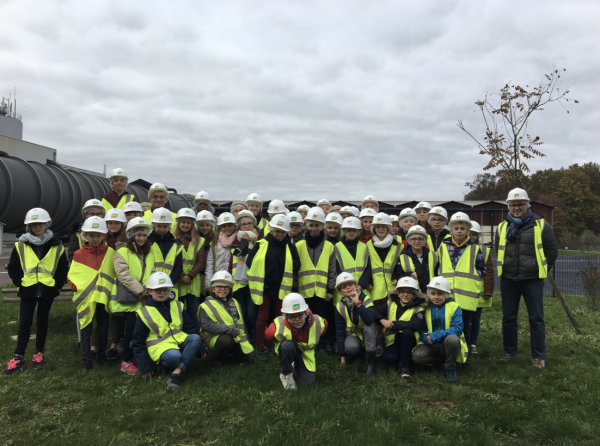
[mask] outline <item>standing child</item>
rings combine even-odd
[[[444,240],[451,237],[450,231],[448,231],[445,227],[448,221],[448,216],[446,210],[441,207],[437,206],[432,208],[428,215],[428,222],[432,228],[428,233],[428,238],[427,245],[431,251],[436,252],[439,248]]]
[[[168,274],[174,284],[178,284],[183,272],[183,266],[182,245],[180,241],[175,238],[171,231],[174,224],[172,220],[172,212],[165,208],[158,208],[153,211],[151,221],[153,230],[150,234],[148,238],[151,248],[151,252],[153,256],[156,272],[164,272]],[[172,288],[176,297],[179,296],[177,286]]]
[[[390,217],[392,224],[392,229],[391,233],[393,237],[394,236],[398,235],[399,229],[400,231],[399,220],[399,216],[395,215],[390,215]]]
[[[248,210],[248,208],[246,202],[241,200],[234,200],[231,205],[230,208],[230,212],[235,216],[237,216],[240,211],[244,210]]]
[[[379,204],[375,197],[371,195],[367,195],[363,200],[361,205],[361,209],[373,209],[377,214],[379,211]]]
[[[341,228],[343,219],[342,219],[341,215],[336,212],[331,212],[326,216],[325,223],[325,227],[326,239],[334,245],[341,240]]]
[[[208,211],[214,214],[214,207],[212,206],[212,202],[209,192],[201,191],[196,194],[194,201],[196,206],[195,209],[196,213],[199,213],[203,211]]]
[[[85,202],[81,213],[84,220],[93,216],[101,217],[105,217],[105,209],[101,201],[96,199],[92,199]],[[71,235],[69,242],[67,255],[70,263],[73,260],[74,252],[81,248],[85,239],[82,239],[81,232],[81,225],[75,224],[74,231]]]
[[[332,205],[330,201],[326,199],[322,199],[318,201],[317,206],[318,207],[322,209],[326,217],[331,211],[331,209]]]
[[[127,219],[125,214],[122,210],[114,208],[116,209],[111,209],[105,214],[104,220],[107,226],[107,233],[105,241],[108,246],[114,250],[119,249],[117,248],[125,245],[127,240],[126,233],[126,229]],[[116,247],[119,242],[121,246]]]
[[[311,208],[307,205],[302,205],[298,207],[296,211],[301,215],[303,220],[305,220],[308,212],[310,209]]]
[[[400,236],[402,240],[406,240],[406,235],[411,227],[415,226],[418,222],[418,218],[416,212],[411,208],[404,208],[400,213],[398,221],[399,225],[398,236]]]
[[[144,212],[145,212],[140,204],[136,202],[132,201],[125,204],[123,208],[123,211],[128,222],[132,219],[138,217],[143,217]]]
[[[290,238],[292,244],[295,244],[299,241],[304,240],[304,220],[301,214],[297,212],[293,211],[288,214],[288,218],[290,221],[290,230],[288,234]]]
[[[220,215],[217,220],[217,231],[216,236],[213,240],[211,248],[207,254],[205,274],[206,283],[210,283],[214,274],[218,271],[226,271],[232,274],[233,266],[233,258],[232,253],[234,248],[233,244],[237,236],[237,228],[233,214],[226,212]]]
[[[360,211],[359,217],[361,224],[361,231],[358,236],[360,241],[366,243],[372,238],[371,226],[373,218],[377,214],[372,208],[367,208]]]
[[[89,217],[82,226],[82,232],[86,240],[82,248],[75,253],[68,277],[70,287],[74,293],[73,301],[77,309],[81,333],[81,352],[83,369],[88,372],[93,370],[91,345],[92,331],[92,320],[95,319],[98,339],[97,344],[96,362],[100,365],[112,365],[112,361],[106,360],[106,349],[108,338],[109,315],[106,310],[113,288],[116,283],[116,276],[113,262],[115,251],[105,243],[108,230],[106,222],[101,217]]]
[[[268,224],[268,220],[263,217],[262,209],[263,203],[262,199],[260,195],[256,193],[252,193],[247,197],[246,202],[249,211],[253,213],[257,222],[257,225],[260,231],[264,234],[264,229]]]
[[[105,194],[102,199],[102,203],[105,209],[113,209],[111,208],[123,209],[124,205],[135,200],[135,196],[132,194],[126,193],[125,189],[128,183],[128,178],[124,170],[120,168],[116,168],[112,172],[111,176],[109,177],[109,181],[113,189],[114,190]]]
[[[416,207],[413,209],[416,213],[418,218],[418,225],[422,226],[428,232],[431,228],[428,223],[428,215],[432,208],[432,205],[427,202],[423,201],[418,203]]]
[[[151,248],[148,239],[150,231],[150,225],[142,218],[137,217],[129,221],[127,228],[127,246],[118,249],[114,256],[114,267],[117,278],[117,282],[113,287],[109,304],[109,309],[112,314],[121,314],[124,319],[125,327],[125,332],[123,340],[123,356],[121,366],[121,371],[133,376],[139,372],[135,363],[131,344],[136,321],[136,312],[146,300],[148,296],[145,290],[148,278],[154,272],[154,257],[150,252]]]
[[[2,375],[8,376],[21,369],[25,364],[24,356],[29,339],[34,313],[37,305],[37,321],[36,346],[32,360],[34,369],[39,369],[45,366],[44,350],[48,329],[48,322],[49,314],[54,299],[59,293],[67,278],[69,264],[61,242],[55,237],[50,229],[52,221],[49,215],[43,208],[32,208],[25,216],[26,233],[20,236],[13,249],[6,269],[13,284],[18,287],[18,297],[20,297],[19,317],[19,327],[17,343],[13,356]]]
[[[200,304],[204,301],[207,294],[207,289],[209,285],[206,280],[205,274],[206,266],[206,260],[208,256],[208,253],[212,248],[213,252],[213,257],[216,257],[216,248],[214,242],[216,235],[214,230],[216,223],[214,216],[210,211],[205,210],[198,212],[196,219],[196,227],[199,235],[204,241],[200,250],[200,265],[201,285]]]

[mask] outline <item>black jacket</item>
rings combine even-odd
[[[289,236],[286,236],[283,241],[279,241],[272,236],[271,232],[264,238],[268,243],[265,262],[265,275],[264,294],[277,296],[282,283],[285,266],[286,246],[289,246],[293,264],[294,286],[292,291],[297,292],[297,276],[301,266],[300,259],[295,245],[291,243]],[[260,246],[257,242],[248,256],[246,262],[246,266],[250,269],[254,258]]]
[[[358,325],[361,318],[366,326],[374,323],[375,319],[375,311],[373,306],[368,308],[363,305],[355,306],[347,312],[354,325]],[[335,313],[335,318],[336,340],[340,357],[345,356],[346,321],[336,308]],[[361,290],[359,297],[362,303],[366,300],[366,296]],[[347,307],[348,307],[344,298],[342,298],[341,303]]]
[[[142,320],[138,317],[136,321],[131,345],[141,374],[151,372],[153,363],[149,355],[146,347],[146,343],[150,330]],[[164,302],[157,302],[150,296],[148,296],[145,306],[156,308],[164,319],[169,323],[172,321],[171,316],[171,305],[174,301],[170,298]],[[183,311],[182,331],[188,334],[198,334],[198,326],[191,318],[186,311]],[[202,343],[196,354],[201,355],[207,351],[205,347]]]
[[[432,255],[429,249],[423,247],[423,263],[419,262],[418,256],[413,253],[410,246],[404,254],[408,255],[412,259],[417,275],[417,279],[421,293],[426,293],[430,275],[429,268],[429,256]],[[392,279],[397,280],[402,277],[412,276],[412,273],[404,271],[401,260],[399,262],[393,273]]]
[[[21,287],[21,282],[24,275],[16,245],[11,254],[7,268],[8,274],[14,285],[19,287],[18,296],[22,298],[35,298],[52,299],[59,295],[62,286],[66,283],[69,270],[69,262],[64,251],[59,259],[56,271],[54,275],[55,283],[55,287],[49,287],[40,283],[26,287]],[[25,242],[25,244],[32,247],[38,258],[43,259],[53,246],[57,246],[61,243],[57,238],[53,237],[49,241],[42,245],[38,246]]]
[[[394,327],[390,330],[393,332],[399,332],[408,329],[417,334],[423,322],[424,312],[415,313],[409,321],[399,321],[400,317],[407,311],[413,309],[414,307],[421,306],[425,303],[425,299],[417,297],[409,304],[403,307],[401,303],[400,298],[396,295],[392,295],[392,300],[397,304],[396,319],[394,322]],[[380,324],[380,320],[388,318],[388,305],[381,305],[375,308],[375,312],[376,322]]]
[[[165,260],[173,244],[181,245],[181,242],[174,237],[170,232],[164,235],[160,235],[153,231],[152,231],[148,238],[152,246],[155,242],[160,249]],[[183,262],[182,253],[180,252],[176,257],[173,268],[169,276],[173,284],[177,284],[180,280],[183,273]]]
[[[433,230],[426,232],[430,236],[434,246],[429,246],[429,249],[434,251],[435,253],[440,246],[443,241],[446,237],[451,232],[444,228],[440,232],[438,236],[437,237],[433,231]]]
[[[372,272],[371,263],[369,258],[366,265],[364,270],[359,280],[358,285],[364,289],[368,287],[369,283],[371,283],[372,276]],[[358,238],[351,240],[347,240],[344,236],[341,242],[346,248],[354,259],[356,259],[357,245],[359,242]],[[339,262],[336,261],[336,274],[338,275],[343,272],[340,266]]]
[[[536,256],[536,248],[534,240],[534,228],[536,220],[540,220],[543,218],[534,213],[530,221],[522,225],[518,232],[516,240],[512,242],[506,241],[502,275],[501,277],[517,281],[539,278],[539,268]],[[542,234],[542,242],[543,248],[548,264],[548,270],[553,266],[558,256],[558,248],[557,241],[552,228],[548,222],[545,222]],[[499,234],[497,230],[496,237],[496,246],[499,246]]]

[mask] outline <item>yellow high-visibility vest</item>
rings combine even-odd
[[[450,285],[451,294],[461,309],[472,311],[476,311],[481,291],[481,286],[482,278],[480,278],[476,270],[476,257],[479,252],[479,246],[475,244],[467,245],[463,253],[456,266],[456,269],[453,269],[446,243],[443,243],[440,247],[438,253],[439,263],[438,274],[447,279]]]
[[[356,259],[352,257],[352,256],[344,244],[340,241],[334,246],[334,252],[338,263],[342,272],[351,273],[358,283],[365,269],[369,259],[369,251],[366,244],[359,241],[357,244],[356,255]],[[337,306],[342,297],[337,289],[334,292],[334,306]],[[364,288],[363,291],[367,297],[370,297],[370,291]]]
[[[301,353],[302,359],[307,370],[311,372],[316,372],[316,367],[315,354],[314,350],[318,344],[321,336],[325,329],[325,322],[319,315],[313,315],[314,321],[310,327],[309,335],[307,343],[299,342],[294,341],[292,331],[285,325],[283,316],[276,318],[274,322],[275,326],[275,352],[278,353],[279,346],[283,340],[288,340],[293,341]]]
[[[413,261],[411,257],[406,254],[399,255],[399,261],[403,269],[405,273],[410,273],[417,272]],[[427,259],[429,272],[429,276],[427,277],[429,281],[435,276],[435,267],[437,263],[437,254],[430,250]]]
[[[128,265],[130,275],[144,285],[145,287],[154,267],[154,258],[151,252],[143,259],[126,247],[122,247],[117,250],[117,253],[121,254]],[[115,283],[112,290],[109,305],[109,309],[111,313],[130,312],[134,312],[142,306],[142,303],[138,302],[132,303],[121,303],[116,300],[117,292],[117,283]],[[144,270],[142,270],[142,265],[145,265]]]
[[[259,246],[258,250],[253,259],[251,267],[247,274],[249,283],[248,283],[252,299],[256,305],[261,305],[263,302],[266,260],[266,256],[269,244],[267,240],[262,239],[257,242]],[[280,287],[278,297],[282,300],[287,294],[291,293],[293,284],[293,262],[290,248],[287,244],[286,251],[283,278]]]
[[[447,331],[451,326],[451,321],[453,316],[456,311],[460,311],[459,305],[455,302],[445,302],[445,328]],[[457,363],[465,363],[468,355],[468,349],[466,341],[463,332],[460,336],[461,351],[457,359]],[[431,313],[431,309],[429,306],[425,311],[425,317],[427,328],[429,333],[433,332],[432,325]],[[418,344],[422,344],[419,336],[418,340]]]
[[[49,287],[55,287],[55,282],[54,275],[56,272],[60,257],[64,251],[62,243],[56,246],[51,247],[43,259],[39,259],[30,245],[25,244],[24,242],[19,241],[15,243],[20,260],[20,262],[24,275],[20,287],[28,287],[40,283]]]
[[[157,272],[163,272],[169,275],[173,270],[176,258],[182,250],[183,246],[177,241],[173,243],[165,259],[161,250],[157,243],[152,243],[150,252],[154,258],[154,266]],[[174,292],[176,299],[179,295],[178,288],[177,284],[171,289]]]
[[[357,336],[363,344],[364,342],[362,330],[364,326],[364,321],[359,316],[359,321],[358,326],[354,324],[349,314],[348,307],[341,300],[336,306],[336,311],[342,316],[346,323],[346,336]],[[367,296],[362,304],[366,308],[373,307],[373,301]]]
[[[149,328],[150,332],[146,340],[146,346],[149,356],[154,362],[158,363],[162,354],[166,351],[172,349],[179,349],[188,336],[183,330],[183,304],[173,298],[170,303],[170,307],[171,323],[168,323],[156,308],[151,306],[146,306],[139,308],[136,312],[138,316],[144,323]]]
[[[122,210],[125,204],[130,202],[135,201],[135,196],[132,194],[124,193],[121,197],[116,207],[113,207],[117,209],[118,209]],[[113,209],[113,208],[112,204],[107,200],[103,198],[102,203],[106,211]]]
[[[182,277],[190,272],[195,264],[196,260],[197,254],[204,244],[204,238],[200,238],[199,242],[195,244],[189,243],[187,251],[183,245],[181,249],[183,261],[183,270]],[[188,285],[180,280],[177,285],[178,292],[180,296],[184,296],[188,294],[191,294],[199,298],[202,289],[201,282],[201,275],[199,272],[191,281]]]
[[[76,307],[81,329],[88,325],[92,321],[95,314],[95,309],[97,304],[103,304],[107,306],[114,290],[116,293],[116,274],[114,268],[114,259],[115,251],[109,247],[108,248],[99,270],[95,270],[85,265],[75,261],[72,263],[68,274],[68,278],[77,288],[72,300]]]
[[[400,316],[400,320],[396,318],[398,306],[393,300],[389,300],[387,304],[388,306],[388,315],[387,319],[392,322],[399,321],[409,322],[415,314],[423,311],[423,308],[419,306],[411,309],[413,311],[406,311]],[[387,347],[391,345],[395,342],[395,338],[398,333],[386,331],[385,345]],[[414,333],[417,343],[419,343],[419,333],[418,331]]]
[[[370,255],[372,271],[373,288],[370,292],[372,300],[376,301],[387,298],[389,290],[395,289],[392,283],[392,275],[394,268],[398,262],[398,259],[403,245],[399,244],[392,244],[384,262],[382,262],[373,244],[373,240],[369,240],[367,244]]]
[[[333,253],[334,245],[325,239],[323,248],[316,266],[313,263],[308,253],[308,249],[306,244],[306,240],[301,240],[295,245],[299,254],[301,266],[298,276],[299,293],[305,298],[318,297],[325,298],[327,293],[328,276],[329,268],[329,261],[330,257]]]
[[[242,314],[238,303],[234,298],[233,300],[239,316],[238,322],[235,322],[231,316],[220,304],[216,304],[208,299],[203,303],[201,304],[198,310],[198,319],[200,319],[200,309],[203,309],[209,317],[214,323],[229,326],[235,326],[239,331],[239,335],[232,339],[237,343],[239,343],[244,354],[250,354],[254,349],[248,340]],[[203,341],[208,349],[214,349],[218,338],[221,335],[205,331],[201,326],[200,334]]]

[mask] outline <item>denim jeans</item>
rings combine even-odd
[[[200,305],[200,297],[192,294],[188,294],[180,297],[180,301],[185,304],[185,310],[193,321],[195,325],[195,332],[199,332],[200,326],[198,319],[198,309]]]
[[[472,316],[471,320],[470,341],[467,345],[469,346],[474,345],[476,346],[480,330],[480,326],[481,316],[483,308],[478,308]],[[465,337],[466,339],[466,334]]]
[[[545,339],[545,328],[543,304],[543,288],[544,284],[543,279],[534,279],[515,281],[502,277],[501,280],[501,292],[503,315],[503,319],[502,323],[504,352],[513,356],[517,354],[518,346],[518,333],[517,320],[521,295],[523,297],[529,317],[530,339],[531,355],[533,359],[545,359],[546,354]]]
[[[237,290],[234,294],[234,298],[239,304],[248,334],[249,337],[254,337],[258,315],[258,307],[251,298],[250,288],[247,286]]]
[[[181,344],[180,349],[170,349],[165,351],[160,357],[160,361],[163,367],[179,367],[183,371],[185,371],[187,366],[202,344],[202,340],[198,334],[192,334],[187,336],[184,342]]]
[[[409,329],[405,329],[395,335],[394,343],[385,348],[383,357],[383,361],[388,365],[397,366],[399,363],[404,366],[410,365],[413,350],[417,344],[414,332]]]

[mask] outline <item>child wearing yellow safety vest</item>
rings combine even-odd
[[[152,221],[154,211],[161,209],[169,212],[171,216],[171,227],[170,229],[171,233],[175,233],[176,223],[176,214],[172,212],[166,207],[169,200],[169,192],[165,185],[161,183],[153,183],[148,190],[148,197],[151,204],[150,209],[145,210],[142,217],[148,222]],[[166,214],[162,213],[161,216]]]
[[[427,233],[422,226],[417,225],[410,228],[406,236],[406,240],[409,246],[399,257],[399,267],[394,271],[393,284],[401,277],[410,276],[417,280],[421,292],[425,293],[429,282],[435,275],[435,269],[437,265],[437,255],[426,247],[427,239]]]
[[[104,218],[106,209],[100,200],[96,199],[86,200],[81,212],[83,221],[90,217],[95,216]],[[69,263],[73,260],[74,253],[81,248],[84,241],[85,241],[85,236],[82,240],[81,228],[82,224],[75,223],[73,226],[73,231],[70,238],[67,253]]]
[[[300,269],[300,260],[296,246],[292,244],[290,239],[287,235],[290,229],[290,221],[284,214],[274,215],[269,224],[269,231],[267,236],[255,244],[246,261],[246,265],[248,269],[247,276],[251,298],[258,309],[256,324],[256,346],[261,359],[266,361],[267,350],[264,344],[264,335],[271,313],[276,317],[280,316],[283,298],[292,291],[297,290],[298,273]]]
[[[424,313],[424,318],[419,333],[419,341],[413,352],[412,357],[415,363],[426,366],[443,365],[447,381],[452,383],[457,381],[457,363],[463,364],[467,360],[468,350],[463,333],[463,322],[461,310],[455,301],[450,298],[450,283],[444,278],[440,276],[433,278],[428,285],[428,305]]]
[[[472,318],[475,314],[479,303],[483,278],[487,272],[483,255],[479,245],[475,244],[469,234],[471,227],[470,219],[465,213],[457,212],[450,217],[449,225],[452,237],[444,239],[438,251],[438,263],[437,274],[447,279],[450,284],[452,296],[462,311],[464,330],[466,341],[470,346],[471,326]]]
[[[21,369],[25,364],[24,356],[29,339],[34,314],[37,305],[37,329],[35,342],[36,346],[32,360],[34,369],[45,367],[44,349],[48,330],[48,317],[54,298],[59,294],[62,287],[66,281],[69,265],[63,246],[50,229],[52,221],[49,215],[44,209],[34,208],[27,212],[25,219],[26,233],[20,236],[13,249],[7,267],[8,274],[14,285],[18,287],[18,297],[20,297],[19,317],[19,328],[16,347],[3,375],[8,376]]]
[[[201,283],[200,304],[205,300],[207,294],[207,290],[210,286],[207,282],[205,274],[206,268],[206,262],[209,250],[213,250],[213,257],[215,257],[216,245],[212,242],[215,240],[216,236],[214,229],[216,224],[215,216],[209,211],[203,210],[198,212],[196,218],[196,228],[199,235],[204,241],[203,242],[199,252],[199,257],[200,263],[199,268],[201,279]]]
[[[139,203],[133,201],[125,204],[122,209],[125,215],[127,222],[136,217],[143,217],[144,211],[142,207]]]
[[[196,325],[199,332],[199,326],[197,318],[197,311],[200,304],[201,284],[201,277],[200,272],[203,265],[202,256],[202,246],[204,241],[198,234],[195,227],[196,221],[196,214],[191,208],[182,208],[177,213],[176,221],[177,225],[174,236],[181,244],[182,268],[182,275],[177,287],[179,295],[179,301],[185,304],[185,311]]]
[[[114,267],[114,259],[115,251],[105,243],[108,230],[105,221],[99,217],[89,217],[82,226],[82,232],[86,240],[82,248],[75,252],[68,276],[69,284],[74,293],[73,300],[76,307],[81,333],[80,347],[82,359],[83,369],[88,372],[93,369],[92,359],[91,342],[93,324],[91,320],[95,319],[98,339],[97,346],[96,361],[98,365],[112,365],[114,362],[106,360],[106,349],[108,338],[109,315],[106,309],[116,282],[116,275]]]
[[[206,350],[197,331],[197,325],[183,309],[183,304],[175,298],[172,292],[173,284],[166,273],[159,272],[153,274],[148,278],[147,287],[149,295],[144,306],[137,310],[138,317],[132,341],[132,345],[142,378],[150,378],[152,374],[152,363],[159,363],[169,376],[167,382],[167,389],[172,390],[179,389],[179,377],[187,368],[193,357],[197,356],[201,359],[206,356]]]
[[[428,232],[431,228],[428,222],[428,217],[429,213],[433,207],[430,203],[422,201],[417,204],[413,210],[414,210],[417,216],[418,220],[417,224],[424,228]]]
[[[326,217],[325,232],[326,236],[326,240],[330,242],[335,245],[337,243],[341,240],[341,228],[343,220],[340,214],[336,212],[330,212]]]
[[[212,292],[199,307],[199,316],[201,328],[200,334],[205,344],[210,351],[215,353],[215,360],[213,364],[213,370],[220,371],[231,355],[240,362],[249,362],[254,359],[255,355],[254,349],[249,341],[241,310],[239,305],[232,295],[233,281],[232,275],[226,271],[219,271],[213,275],[210,285]]]
[[[111,176],[109,177],[109,181],[113,189],[113,191],[106,193],[102,198],[102,202],[105,209],[112,209],[114,208],[122,210],[125,204],[134,201],[135,197],[133,194],[127,193],[125,189],[128,183],[128,176],[124,170],[120,168],[116,168],[112,172]]]
[[[411,376],[410,366],[412,361],[412,352],[419,340],[419,331],[422,325],[424,310],[426,303],[425,299],[420,296],[418,282],[412,277],[402,277],[396,285],[397,294],[392,294],[386,305],[382,305],[376,308],[375,313],[377,323],[383,327],[386,345],[383,356],[384,362],[397,368],[399,373],[406,378]]]
[[[183,275],[183,257],[182,253],[183,247],[180,241],[176,239],[171,231],[172,224],[173,224],[171,212],[167,209],[163,208],[153,210],[151,222],[153,230],[148,237],[151,249],[150,251],[153,256],[156,272],[164,272],[168,274],[174,284],[177,284]],[[176,297],[179,297],[178,289],[176,285],[173,289]]]
[[[316,366],[315,349],[319,343],[320,339],[326,333],[328,325],[325,319],[312,313],[302,296],[296,293],[290,293],[284,299],[282,307],[282,314],[270,325],[265,334],[267,340],[275,344],[275,351],[279,358],[280,379],[285,389],[290,390],[296,389],[296,379],[300,385],[310,385],[316,381]]]
[[[435,206],[428,212],[427,221],[431,228],[428,233],[427,247],[433,252],[437,252],[444,239],[452,237],[449,231],[445,227],[448,222],[448,217],[447,212],[443,207]]]
[[[138,369],[135,363],[131,343],[136,322],[136,312],[147,299],[146,284],[150,275],[155,272],[154,265],[154,258],[151,252],[148,236],[150,232],[150,224],[139,216],[129,221],[127,228],[127,245],[117,250],[114,257],[114,266],[117,277],[117,282],[113,288],[109,305],[109,309],[112,314],[119,314],[123,316],[125,324],[125,332],[123,340],[123,356],[120,370],[130,375],[137,374]]]
[[[217,231],[207,255],[205,274],[206,282],[210,283],[214,274],[219,271],[227,271],[231,274],[234,266],[233,261],[234,240],[236,242],[237,232],[237,227],[234,215],[228,212],[223,212],[217,219]]]
[[[262,199],[260,195],[256,193],[252,193],[246,198],[246,203],[248,210],[252,212],[255,217],[259,231],[264,235],[264,230],[268,224],[268,220],[263,217],[263,213],[262,209],[263,203]]]
[[[396,236],[400,236],[404,241],[406,238],[406,236],[410,228],[418,224],[418,218],[416,212],[411,208],[405,208],[400,212],[398,220],[399,225],[399,229]]]
[[[366,374],[370,377],[375,376],[376,338],[376,331],[374,326],[375,318],[374,308],[371,299],[359,289],[357,281],[351,273],[341,273],[336,280],[336,289],[341,295],[341,299],[336,306],[335,319],[336,340],[340,357],[340,364],[342,368],[345,364],[347,359],[352,360],[356,359],[360,353],[361,345],[365,347],[367,362]]]
[[[288,234],[293,245],[299,242],[304,239],[304,218],[299,212],[293,211],[287,215],[290,221],[290,230]]]

